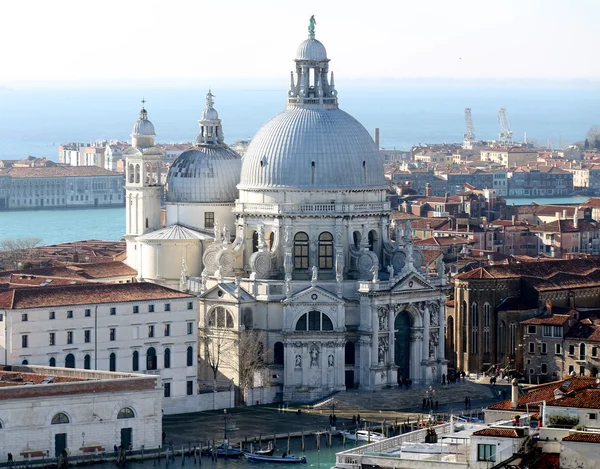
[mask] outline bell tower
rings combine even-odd
[[[138,248],[135,242],[136,237],[161,228],[160,218],[162,185],[160,172],[162,156],[162,151],[155,147],[155,132],[153,124],[148,120],[146,108],[142,107],[139,118],[135,123],[131,135],[132,147],[123,153],[126,160],[126,229],[125,238],[127,242],[127,264],[137,269]],[[146,104],[144,99],[141,104]]]

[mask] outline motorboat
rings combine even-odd
[[[340,434],[344,435],[348,440],[354,440],[371,442],[380,441],[387,438],[382,434],[377,432],[365,430],[358,430],[354,432],[348,431],[340,431]]]
[[[248,455],[267,456],[273,456],[275,448],[270,444],[267,448],[255,450],[247,451],[249,450],[244,450],[244,455]]]
[[[208,456],[212,456],[214,455],[219,458],[226,458],[237,459],[241,458],[244,454],[244,452],[238,449],[231,447],[232,446],[225,447],[222,445],[214,448],[207,448],[202,451],[202,455]]]
[[[305,456],[300,457],[296,457],[292,455],[280,456],[282,457],[274,456],[266,456],[249,453],[245,453],[244,455],[249,462],[258,463],[267,463],[290,464],[306,464],[307,461]]]

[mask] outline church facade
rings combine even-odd
[[[412,242],[410,223],[390,228],[390,212],[382,160],[370,135],[358,121],[338,107],[337,92],[324,45],[315,38],[313,20],[307,38],[298,47],[285,109],[260,128],[242,159],[224,144],[222,128],[210,91],[195,146],[180,156],[170,168],[166,187],[167,227],[150,229],[133,237],[127,249],[136,254],[139,278],[196,293],[199,298],[199,379],[229,380],[239,386],[244,361],[253,360],[241,348],[241,336],[251,330],[258,334],[261,372],[255,373],[262,385],[282,385],[284,400],[308,401],[345,388],[368,390],[397,385],[402,379],[424,384],[441,380],[446,371],[444,307],[447,284],[441,260],[436,269],[423,269],[423,254]],[[215,370],[216,353],[224,353],[219,370]],[[154,239],[154,251],[147,246]]]

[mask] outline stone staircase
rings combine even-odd
[[[336,410],[363,411],[369,410],[396,411],[412,409],[420,409],[428,387],[414,387],[410,389],[386,389],[373,392],[349,391],[341,392],[314,405],[314,409],[330,409],[334,404]],[[458,408],[462,407],[467,396],[473,401],[494,399],[498,397],[489,386],[466,381],[446,386],[437,385],[433,387],[435,394],[434,401],[438,401],[440,406],[453,404]]]

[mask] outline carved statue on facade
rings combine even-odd
[[[316,21],[314,15],[313,15],[310,17],[308,30],[310,36],[313,37],[314,37],[315,33],[315,29]]]
[[[284,228],[284,238],[285,246],[291,246],[292,240],[291,226],[290,225],[286,225]]]
[[[182,268],[180,278],[180,291],[184,292],[187,291],[187,285],[188,273],[185,258],[182,258]]]
[[[381,364],[385,364],[386,358],[386,354],[388,347],[388,342],[387,337],[380,337],[378,343],[378,363]]]
[[[328,367],[334,367],[334,356],[333,354],[329,354],[328,357]]]
[[[371,267],[370,272],[372,275],[372,282],[375,283],[378,281],[378,266],[375,264]]]
[[[389,276],[389,278],[391,281],[394,277],[394,269],[393,265],[389,264],[387,268]]]
[[[264,228],[262,224],[257,227],[257,246],[259,250],[264,250],[266,246]]]
[[[444,277],[445,275],[445,264],[443,260],[443,256],[440,255],[437,260],[436,263],[436,268],[438,277]]]
[[[429,343],[429,358],[430,358],[434,359],[436,354],[436,349],[438,344],[439,336],[438,332],[430,332]]]
[[[430,314],[430,325],[433,326],[439,326],[439,313],[440,309],[439,304],[438,302],[432,302],[429,304]]]
[[[215,241],[216,242],[221,240],[221,235],[219,222],[218,220],[214,220],[214,224],[213,228]]]
[[[311,270],[312,270],[312,274],[311,283],[314,285],[318,280],[318,267],[315,265],[314,264]]]
[[[311,357],[310,367],[319,367],[319,350],[317,346],[313,345],[310,350],[310,359]]]
[[[295,359],[295,368],[302,368],[302,358],[300,354],[296,354]]]
[[[227,224],[224,224],[223,227],[222,231],[223,237],[223,242],[225,243],[229,243],[230,241],[230,232],[227,226]]]
[[[387,330],[387,326],[388,312],[386,309],[380,307],[378,316],[379,322],[379,330],[381,331],[385,331]]]

